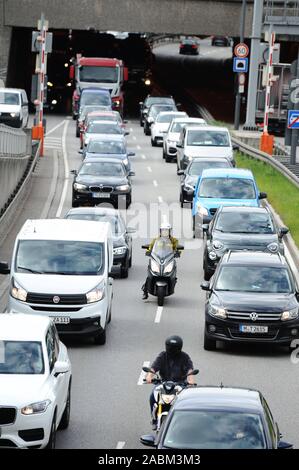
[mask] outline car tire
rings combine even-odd
[[[77,119],[77,116],[74,114],[72,114],[72,119],[75,120]]]
[[[156,140],[151,138],[151,143],[152,147],[156,147],[157,145]]]
[[[128,278],[129,273],[129,269],[128,265],[127,267],[123,267],[122,265],[121,270],[121,274],[120,276],[123,280],[124,279]]]
[[[72,207],[74,208],[79,207],[79,203],[76,201],[72,200]]]
[[[64,430],[68,428],[70,419],[71,399],[71,381],[68,388],[67,402],[58,428],[60,430]]]
[[[128,209],[132,202],[132,198],[131,195],[127,197],[126,198],[126,209]]]
[[[165,160],[167,163],[171,163],[171,159],[166,153]]]
[[[216,340],[212,339],[209,338],[205,332],[204,339],[204,350],[209,351],[215,351],[217,347]]]
[[[56,411],[55,413],[52,421],[50,435],[48,443],[46,446],[46,449],[55,449],[56,445]]]
[[[140,119],[140,126],[143,127],[144,126],[144,122]]]
[[[158,306],[162,306],[164,305],[164,301],[165,295],[164,287],[158,287],[157,290]]]
[[[104,330],[96,336],[94,338],[94,343],[97,345],[105,345],[106,343],[106,329]]]

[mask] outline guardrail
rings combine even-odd
[[[172,43],[180,41],[181,35],[169,35],[166,34],[162,35],[157,35],[152,37],[148,39],[148,42],[150,45],[152,49],[154,45],[161,43]]]

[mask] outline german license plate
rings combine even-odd
[[[240,325],[240,331],[243,333],[253,333],[251,334],[260,333],[268,333],[269,329],[268,330],[268,326],[252,325]]]
[[[110,193],[92,193],[92,197],[95,198],[106,198],[104,199],[110,198]]]
[[[52,317],[53,320],[55,324],[69,324],[70,322],[70,317]]]

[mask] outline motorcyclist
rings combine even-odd
[[[146,376],[146,382],[150,385],[155,374],[159,372],[160,378],[164,381],[168,380],[180,383],[186,382],[190,385],[194,385],[194,376],[192,375],[185,377],[194,369],[192,360],[188,354],[182,351],[183,341],[180,336],[173,335],[167,338],[165,342],[165,351],[162,351],[156,358],[151,366],[152,373],[148,373]],[[150,407],[152,417],[155,403],[154,388],[150,397]],[[156,429],[156,419],[153,417],[152,420],[153,429]]]
[[[172,236],[172,228],[170,224],[165,222],[165,223],[161,224],[159,232],[159,237],[154,238],[151,242],[146,252],[147,255],[150,254],[156,242],[159,238],[167,238],[171,241],[172,247],[174,251],[178,251],[178,239]],[[147,277],[145,282],[142,287],[143,295],[143,300],[146,300],[148,297],[148,277]]]

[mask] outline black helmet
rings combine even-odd
[[[182,350],[183,345],[183,341],[181,337],[177,336],[174,335],[167,338],[165,344],[166,352],[171,355],[175,355],[180,353]]]

